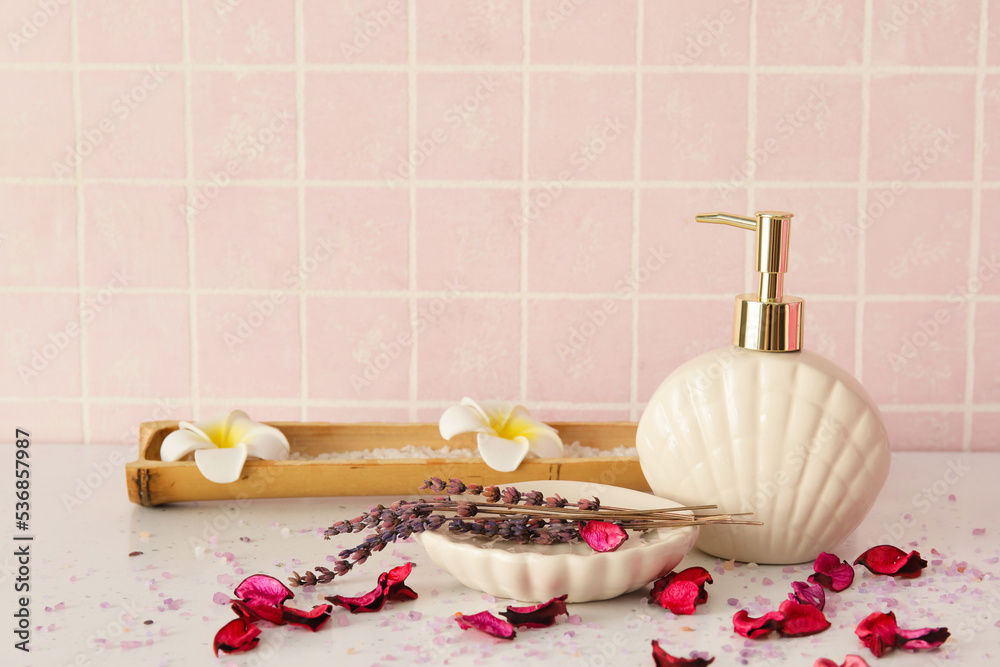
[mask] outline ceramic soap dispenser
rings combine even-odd
[[[813,560],[821,551],[833,552],[867,515],[888,475],[890,453],[887,435],[879,410],[864,388],[851,374],[818,354],[802,349],[804,300],[783,293],[792,213],[764,211],[751,218],[722,213],[698,214],[698,222],[721,223],[756,233],[756,266],[760,280],[758,292],[736,296],[733,346],[703,354],[678,367],[655,391],[638,424],[637,445],[642,470],[654,493],[689,505],[716,504],[724,512],[752,512],[762,526],[705,526],[697,547],[718,557],[748,562],[787,564]]]

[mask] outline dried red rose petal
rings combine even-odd
[[[880,657],[895,647],[897,626],[894,613],[885,614],[878,612],[874,612],[860,622],[855,631],[861,641],[876,657]]]
[[[675,614],[682,615],[694,614],[696,605],[705,603],[709,597],[705,587],[706,583],[713,583],[712,576],[702,567],[690,567],[678,573],[671,572],[655,581],[651,593],[652,600]]]
[[[527,607],[518,607],[508,606],[506,611],[500,613],[508,622],[517,627],[540,628],[549,627],[555,623],[555,619],[560,615],[568,614],[565,601],[568,595],[562,595],[547,602]]]
[[[705,658],[698,657],[684,658],[677,657],[668,653],[660,647],[657,640],[652,640],[652,656],[656,667],[668,667],[672,666],[691,667],[706,667],[714,662],[715,657]]]
[[[779,612],[784,616],[784,620],[777,629],[783,636],[790,637],[807,636],[821,632],[829,628],[831,624],[820,610],[811,604],[804,604],[790,600],[786,600],[779,606]]]
[[[361,596],[356,597],[334,596],[326,596],[326,600],[335,605],[346,608],[352,613],[369,613],[381,611],[386,601],[412,599],[418,599],[418,594],[406,585],[404,581],[412,570],[412,563],[407,563],[380,574],[375,589]]]
[[[226,653],[236,653],[248,651],[256,647],[259,642],[260,629],[254,625],[248,624],[244,618],[236,618],[222,627],[215,636],[213,643],[215,655],[221,650]]]
[[[757,618],[750,617],[746,610],[740,610],[733,617],[734,630],[741,636],[752,639],[760,639],[779,629],[785,620],[785,615],[779,611],[773,611]]]
[[[626,531],[619,526],[609,522],[595,520],[579,522],[579,534],[590,547],[599,552],[612,552],[618,549],[628,538]]]
[[[812,667],[869,667],[868,663],[862,658],[856,655],[848,655],[840,666],[832,660],[824,658],[818,658]]]
[[[252,607],[260,605],[281,606],[287,599],[291,599],[295,596],[290,589],[277,579],[268,575],[256,574],[243,580],[234,591],[235,596]]]
[[[901,629],[897,629],[896,634],[896,646],[900,648],[911,650],[921,650],[939,648],[950,636],[950,632],[944,627],[937,628],[926,628],[910,630]]]
[[[794,591],[788,595],[789,599],[803,604],[808,604],[813,606],[822,611],[825,606],[825,593],[823,587],[816,583],[794,582],[791,585]]]
[[[308,611],[288,607],[284,607],[282,621],[286,623],[310,628],[315,633],[330,618],[332,610],[332,605],[328,604],[318,604]]]
[[[855,560],[854,565],[861,564],[874,574],[887,575],[896,577],[913,578],[920,576],[921,570],[927,566],[927,561],[922,559],[917,551],[907,553],[892,545],[880,545],[871,548],[864,552]]]
[[[404,581],[412,571],[413,566],[412,562],[407,562],[406,564],[392,569],[387,572],[380,575],[379,582],[385,592],[387,600],[417,599],[418,595],[414,590],[405,585]]]
[[[816,559],[814,563],[814,574],[809,577],[808,581],[818,584],[835,592],[843,591],[850,586],[854,578],[854,571],[852,566],[845,561],[840,560],[836,555],[823,552]]]
[[[511,640],[516,636],[516,632],[512,624],[494,616],[487,611],[483,611],[473,615],[465,615],[461,613],[456,613],[455,616],[456,621],[463,630],[472,628],[498,638]]]
[[[363,595],[355,597],[349,597],[338,595],[325,597],[326,600],[334,605],[346,608],[353,614],[362,613],[371,613],[380,611],[383,607],[386,599],[386,595],[381,584],[371,591]]]

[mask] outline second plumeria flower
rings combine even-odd
[[[479,452],[488,467],[503,472],[515,471],[524,458],[530,456],[549,458],[562,457],[564,447],[557,430],[533,418],[523,406],[500,402],[485,402],[481,404],[469,398],[463,398],[460,405],[450,407],[443,414],[439,422],[440,434],[447,440],[461,433],[476,432]]]
[[[160,457],[162,461],[178,461],[192,453],[198,468],[208,480],[218,483],[230,483],[239,479],[244,465],[248,457],[273,460],[284,460],[288,458],[290,447],[287,438],[276,428],[253,421],[244,411],[236,410],[226,415],[222,415],[194,423],[180,422],[178,430],[167,435],[161,446]]]

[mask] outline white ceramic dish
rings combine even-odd
[[[570,603],[609,599],[638,589],[673,569],[693,546],[699,535],[698,526],[629,532],[629,539],[615,552],[597,553],[584,543],[548,545],[520,545],[509,542],[452,533],[445,528],[417,536],[431,559],[465,585],[498,597],[527,602],[541,602],[566,594]],[[549,495],[555,493],[572,500],[597,496],[603,505],[641,509],[652,509],[679,506],[673,501],[629,489],[585,482],[543,480],[516,483],[521,491],[537,490]]]

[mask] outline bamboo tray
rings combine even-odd
[[[240,479],[230,484],[217,484],[204,479],[193,461],[161,462],[159,449],[166,435],[178,428],[178,421],[153,421],[140,425],[139,459],[125,465],[129,498],[133,503],[149,506],[188,501],[264,498],[381,495],[408,496],[416,494],[424,479],[457,477],[468,483],[491,484],[545,479],[582,481],[614,485],[649,492],[649,487],[641,471],[637,457],[526,458],[514,473],[498,473],[476,458],[376,459],[323,459],[279,461],[247,460]],[[473,449],[476,445],[475,434],[461,434],[448,443],[440,437],[437,424],[368,423],[344,424],[309,422],[272,422],[288,439],[292,450],[314,458],[317,454],[411,445],[436,449],[444,447]],[[564,441],[605,450],[621,446],[634,446],[637,424],[629,422],[552,422]]]

